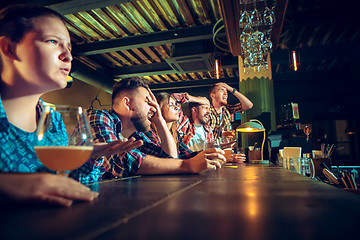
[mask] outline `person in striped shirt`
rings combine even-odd
[[[210,125],[213,130],[215,139],[221,139],[223,131],[232,131],[231,118],[231,114],[238,112],[242,112],[250,109],[253,107],[253,103],[246,97],[234,88],[225,83],[220,82],[213,85],[209,88],[209,95],[211,99],[210,120]],[[234,105],[231,105],[227,103],[228,96],[228,92],[231,92],[240,102]]]

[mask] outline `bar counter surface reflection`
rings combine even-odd
[[[70,208],[43,207],[2,208],[0,216],[0,239],[167,239],[316,239],[347,239],[357,234],[360,223],[360,196],[284,169],[276,166],[264,165],[233,164],[239,168],[223,168],[213,172],[209,171],[198,175],[144,176],[105,182],[92,186],[99,189],[100,196],[94,203],[79,203]]]

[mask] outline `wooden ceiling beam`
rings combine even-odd
[[[181,29],[176,29],[168,31],[164,31],[153,33],[143,34],[132,36],[115,39],[105,40],[96,42],[73,45],[73,54],[76,56],[92,55],[125,50],[155,46],[174,43],[193,41],[208,39],[212,39],[212,33],[213,25],[205,25],[203,26],[199,26]]]
[[[240,6],[239,1],[229,0],[220,0],[221,10],[225,27],[226,34],[227,38],[227,42],[229,43],[229,49],[233,56],[239,56],[241,53],[241,48],[239,39],[240,33],[239,23],[240,15]]]
[[[75,59],[72,62],[72,67],[70,75],[73,77],[86,83],[97,88],[102,89],[107,92],[110,93],[112,92],[112,88],[114,81],[113,77],[108,72],[101,69],[96,70],[89,67]]]
[[[336,80],[341,78],[341,74],[337,71],[328,71],[320,72],[316,71],[314,72],[305,73],[303,72],[296,72],[278,73],[274,73],[273,76],[274,83],[289,82],[311,82],[315,80],[318,81],[323,81]],[[223,78],[218,80],[214,79],[206,79],[190,81],[176,82],[167,83],[151,84],[150,86],[152,91],[158,91],[173,90],[194,88],[201,87],[207,87],[211,85],[215,82],[224,82],[230,85],[235,85],[239,83],[238,75],[234,77]]]
[[[281,35],[284,23],[285,17],[286,12],[288,4],[288,0],[276,0],[274,12],[276,21],[275,22],[272,27],[271,36],[271,41],[273,45],[273,52],[277,48]]]
[[[120,5],[124,3],[133,2],[138,0],[50,0],[52,1],[46,0],[2,0],[0,4],[1,7],[8,6],[6,5],[21,3],[42,5],[43,6],[47,6],[52,9],[63,15],[71,14],[84,11],[87,11],[98,8],[103,8],[109,6],[116,5]]]
[[[311,47],[299,49],[302,64],[320,61],[328,59],[339,58],[346,58],[357,59],[358,54],[360,51],[360,47],[356,45],[330,45],[332,46],[316,47]],[[121,67],[115,68],[113,74],[114,72],[114,78],[119,78],[135,76],[148,76],[157,75],[179,73],[174,70],[165,62],[161,62],[159,63],[145,64]],[[283,65],[289,65],[289,50],[281,50],[279,49],[271,55],[271,61],[272,65],[280,64]],[[230,55],[228,56],[224,56],[221,60],[221,64],[223,69],[234,68],[238,68],[238,58]],[[312,73],[310,73],[308,78],[311,78]],[[286,77],[297,75],[295,74],[286,76]],[[191,55],[183,55],[186,56],[193,56]],[[307,73],[303,73],[302,76],[306,74]]]
[[[113,72],[114,76],[114,78],[120,78],[136,76],[150,76],[154,75],[173,74],[180,73],[175,70],[169,66],[170,65],[166,62],[161,62],[159,63],[145,64],[129,66],[115,68]],[[233,68],[237,68],[238,66],[238,61],[237,63],[238,58],[231,56],[231,55],[227,57],[223,57],[221,60],[221,65],[222,69]],[[198,70],[198,71],[195,70],[191,72],[203,72],[202,70]]]
[[[114,70],[114,78],[121,78],[137,76],[139,77],[146,76],[158,75],[169,74],[173,74],[178,73],[173,69],[165,62],[161,62],[159,63],[143,64],[139,65],[127,66],[123,67],[119,67]]]

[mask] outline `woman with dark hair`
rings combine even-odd
[[[39,97],[43,94],[50,91],[64,88],[67,84],[66,80],[71,68],[72,57],[70,36],[62,16],[50,9],[45,7],[28,5],[12,5],[0,11],[0,152],[0,201],[15,200],[19,202],[44,202],[66,206],[70,206],[73,200],[92,200],[97,197],[98,193],[92,192],[86,187],[75,180],[79,180],[80,172],[87,180],[96,181],[99,175],[101,164],[91,160],[100,156],[104,153],[109,154],[116,152],[125,152],[143,144],[132,139],[128,141],[120,140],[110,144],[96,145],[88,162],[83,166],[70,174],[75,179],[49,174],[50,170],[46,168],[38,159],[34,151],[34,143],[38,119],[45,105]],[[54,113],[52,119],[52,130],[43,135],[66,135],[66,130],[60,113]]]

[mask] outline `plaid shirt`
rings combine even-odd
[[[223,106],[222,111],[219,115],[212,104],[211,105],[210,112],[211,110],[210,117],[210,125],[213,130],[215,140],[216,139],[221,137],[222,130],[223,131],[228,131],[232,130],[231,119],[231,114],[242,111],[242,103],[234,104],[236,105],[231,105],[227,104],[224,108]]]
[[[183,112],[181,107],[181,103],[182,104],[189,101],[188,94],[186,93],[175,93],[177,94],[172,94],[172,96],[179,104],[179,113],[180,111],[179,123],[177,128],[178,134],[179,132],[180,137],[185,145],[189,145],[188,144],[191,139],[191,138],[195,136],[195,126],[190,120]],[[212,142],[214,138],[212,128],[208,125],[203,125],[206,135],[206,142]]]
[[[55,172],[45,167],[38,159],[35,153],[34,148],[36,137],[36,132],[29,132],[21,130],[9,122],[0,97],[0,172],[33,173],[47,172],[51,173],[55,173]],[[85,184],[95,182],[101,179],[101,171],[99,166],[93,159],[89,159],[86,163],[79,168],[70,172],[69,176]],[[67,137],[65,125],[64,125],[61,114],[52,109],[50,129],[44,134],[44,141],[51,141],[51,139],[58,139],[57,145],[67,145]],[[43,111],[44,107],[43,100],[39,99],[36,110],[39,115]]]
[[[126,177],[135,175],[146,155],[151,155],[163,158],[172,158],[162,150],[160,145],[154,142],[142,132],[135,132],[129,137],[133,137],[137,140],[142,140],[144,144],[140,148],[134,149],[126,153],[107,156],[102,157],[102,164],[105,170],[111,173],[116,177]],[[122,128],[122,124],[120,119],[117,115],[115,111],[111,109],[110,111],[102,110],[92,110],[88,112],[90,124],[94,132],[93,134],[95,142],[112,142],[124,138],[121,134]]]
[[[178,140],[177,145],[178,155],[180,159],[187,159],[191,158],[197,154],[197,152],[194,152],[191,150],[189,148],[182,140],[180,135],[178,131]],[[161,143],[158,137],[154,130],[152,130],[146,133],[146,135],[154,142],[159,145],[161,145]]]

